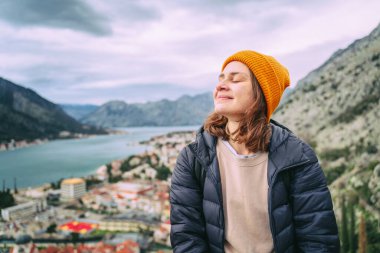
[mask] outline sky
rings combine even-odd
[[[192,95],[214,90],[222,63],[230,55],[240,50],[249,49],[273,56],[289,69],[292,88],[311,71],[321,65],[337,50],[345,48],[355,40],[368,35],[380,22],[380,0],[361,1],[357,0],[271,0],[267,1],[259,0],[181,0],[175,1],[143,0],[0,0],[0,76],[22,86],[32,89],[48,100],[57,103],[100,105],[111,100],[122,100],[128,103],[155,101],[165,98],[173,100],[184,94]]]

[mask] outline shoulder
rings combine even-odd
[[[289,137],[289,142],[292,145],[299,147],[297,148],[302,154],[304,156],[311,162],[309,163],[313,163],[318,161],[318,159],[315,152],[309,144],[294,134],[292,132]]]
[[[194,142],[185,146],[180,152],[177,158],[176,164],[177,166],[180,165],[188,167],[191,167],[193,163],[194,157],[194,155],[192,149],[192,145],[194,145]]]

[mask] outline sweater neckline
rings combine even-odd
[[[249,156],[238,154],[229,143],[220,138],[218,138],[217,142],[218,140],[221,149],[220,151],[231,158],[237,166],[242,167],[250,167],[255,166],[264,162],[268,160],[268,152],[258,152],[252,155],[247,155]]]
[[[221,139],[220,139],[223,144],[228,148],[235,157],[243,159],[252,158],[257,156],[257,153],[247,155],[239,154],[237,152],[229,142],[225,140]]]

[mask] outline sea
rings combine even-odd
[[[13,189],[16,181],[17,188],[26,188],[38,186],[47,183],[56,182],[63,178],[86,176],[95,173],[97,168],[114,160],[127,158],[128,156],[150,150],[150,146],[138,144],[142,141],[148,140],[152,137],[175,131],[196,131],[200,126],[174,126],[169,127],[139,127],[117,128],[114,129],[127,131],[124,135],[105,135],[79,139],[54,140],[46,143],[13,150],[0,152],[0,191],[3,187]]]

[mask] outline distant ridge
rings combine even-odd
[[[40,138],[54,139],[64,137],[69,137],[74,134],[106,134],[104,130],[82,124],[66,114],[59,106],[45,99],[29,88],[25,88],[10,81],[0,77],[0,142],[8,142],[11,140],[32,140]]]
[[[86,105],[74,104],[60,104],[60,107],[70,116],[77,120],[79,120],[84,117],[98,109],[99,107],[98,105],[84,104]]]
[[[155,102],[150,102],[143,104],[128,104],[123,101],[111,101],[104,104],[95,111],[81,119],[81,122],[101,127],[118,127],[141,126],[164,126],[187,125],[198,125],[202,124],[206,117],[213,109],[213,99],[211,93],[205,93],[193,96],[186,95],[182,96],[176,100],[172,101],[165,99]]]

